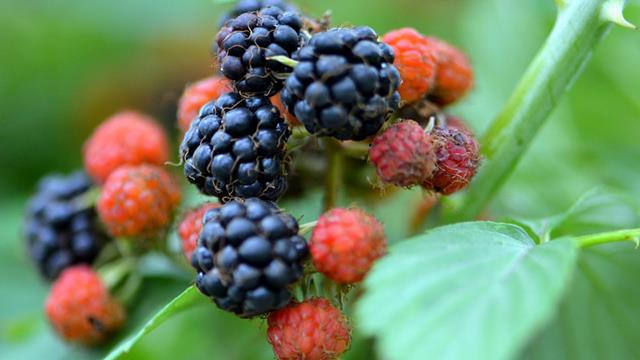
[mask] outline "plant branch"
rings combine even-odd
[[[579,246],[583,248],[598,245],[615,242],[633,241],[638,245],[640,241],[640,227],[635,229],[630,229],[608,232],[577,237],[576,240]]]
[[[545,121],[559,102],[563,94],[569,89],[589,60],[593,50],[611,26],[600,17],[604,0],[567,0],[559,2],[558,17],[553,29],[542,48],[528,68],[504,108],[481,139],[483,154],[486,160],[468,191],[457,214],[449,214],[448,221],[462,221],[476,218],[494,197],[514,169]]]
[[[342,173],[343,161],[341,151],[341,145],[337,141],[330,138],[325,138],[324,141],[327,165],[324,188],[323,211],[327,211],[336,206],[337,201],[342,178]]]

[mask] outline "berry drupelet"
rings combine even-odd
[[[226,93],[216,100],[208,103],[201,109],[199,118],[193,121],[180,146],[181,157],[184,162],[184,172],[189,182],[195,184],[201,192],[207,195],[216,196],[223,202],[236,197],[244,198],[255,197],[270,200],[276,200],[283,194],[287,187],[285,172],[286,143],[290,134],[289,128],[277,109],[266,97],[255,97],[243,98],[237,93]]]
[[[68,176],[52,175],[44,178],[39,184],[37,193],[30,200],[27,212],[25,227],[27,243],[29,254],[38,267],[43,276],[50,280],[56,278],[62,270],[72,265],[81,263],[90,264],[94,261],[107,238],[101,230],[96,220],[96,212],[94,206],[84,197],[92,186],[91,181],[85,173],[77,172]]]
[[[281,95],[282,101],[310,133],[322,136],[331,136],[341,140],[361,140],[376,133],[391,114],[397,110],[400,100],[400,96],[397,90],[401,81],[399,71],[393,66],[394,52],[390,46],[378,41],[378,35],[370,27],[338,28],[315,34],[306,46],[302,47],[293,57],[300,62],[296,66],[293,73],[287,80]]]
[[[219,31],[216,41],[218,46],[218,57],[222,74],[231,80],[236,91],[246,96],[253,95],[259,95],[272,96],[282,89],[285,75],[292,72],[292,68],[270,58],[276,56],[290,57],[306,40],[306,35],[301,31],[303,24],[302,18],[296,12],[285,12],[277,7],[268,7],[256,12],[244,13],[226,22],[224,27]]]
[[[298,10],[295,6],[285,1],[281,0],[239,0],[233,8],[233,9],[223,15],[220,22],[220,27],[224,26],[226,22],[244,13],[248,12],[252,12],[259,11],[264,8],[270,7],[270,6],[279,8],[283,11],[292,12],[297,12]]]
[[[298,224],[294,218],[278,209],[274,203],[252,198],[242,201],[232,201],[220,207],[208,211],[204,216],[202,229],[196,250],[193,254],[192,263],[197,272],[196,284],[202,293],[212,298],[221,309],[232,312],[242,317],[250,317],[266,313],[284,306],[291,300],[288,286],[299,279],[303,273],[303,261],[309,253],[305,239],[298,235]]]

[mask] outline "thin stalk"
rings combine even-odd
[[[343,157],[342,159],[341,146],[336,141],[330,138],[323,139],[325,147],[327,166],[324,187],[323,210],[327,211],[335,207],[337,203],[339,194],[339,189],[341,185],[342,179]]]
[[[559,7],[557,20],[552,31],[541,49],[529,67],[502,111],[481,139],[482,149],[485,160],[456,214],[447,214],[448,222],[475,219],[494,197],[513,171],[536,135],[563,95],[575,81],[591,57],[593,50],[610,28],[610,24],[600,19],[604,0],[564,0],[558,2]]]
[[[632,241],[638,245],[640,241],[640,227],[635,229],[628,229],[610,232],[601,233],[582,236],[576,238],[578,245],[583,248],[598,245],[615,242],[619,242]]]

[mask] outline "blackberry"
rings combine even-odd
[[[302,47],[293,57],[299,61],[293,73],[287,80],[280,97],[288,108],[305,126],[308,131],[319,136],[331,136],[341,140],[361,140],[376,133],[388,117],[397,110],[400,100],[400,96],[397,90],[401,81],[399,71],[393,66],[394,54],[389,45],[379,42],[377,34],[369,27],[336,28],[314,35],[306,46]]]
[[[200,111],[199,117],[193,121],[180,146],[181,157],[184,162],[184,172],[189,182],[195,184],[203,194],[219,197],[221,203],[236,197],[244,198],[255,197],[270,200],[277,200],[287,188],[285,150],[290,131],[285,120],[281,116],[278,110],[267,97],[260,96],[244,98],[237,93],[232,92],[223,95],[216,100],[205,104]]]
[[[236,3],[233,9],[223,15],[220,22],[220,27],[224,26],[226,22],[242,14],[242,13],[259,11],[264,8],[271,6],[276,7],[284,11],[293,12],[297,12],[298,10],[295,6],[285,1],[281,0],[241,0]]]
[[[96,219],[96,212],[93,205],[87,205],[83,196],[87,194],[92,185],[88,176],[83,172],[79,171],[67,176],[55,174],[46,177],[39,183],[37,193],[30,199],[27,211],[25,225],[25,234],[29,254],[44,277],[50,280],[54,279],[66,268],[72,265],[81,263],[91,264],[96,257],[107,238],[101,230]]]
[[[266,313],[284,306],[291,300],[288,286],[298,280],[303,275],[303,260],[308,256],[308,248],[306,242],[298,233],[298,223],[291,215],[284,213],[273,203],[254,198],[241,201],[232,201],[220,207],[208,211],[203,218],[203,226],[197,247],[192,256],[192,265],[197,271],[196,284],[202,293],[212,298],[221,309],[234,313],[242,317],[250,317]]]
[[[306,35],[301,31],[303,24],[301,16],[294,12],[285,12],[277,7],[268,7],[256,12],[244,13],[233,19],[226,22],[225,26],[219,31],[216,40],[218,47],[218,58],[223,75],[232,80],[235,90],[245,95],[258,95],[272,96],[282,89],[285,76],[292,71],[292,68],[269,58],[275,56],[281,56],[290,57],[306,40]]]

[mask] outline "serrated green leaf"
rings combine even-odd
[[[192,285],[171,301],[150,319],[139,331],[129,338],[125,340],[106,356],[104,360],[112,360],[117,359],[129,352],[133,346],[145,336],[170,318],[184,310],[199,304],[203,304],[207,302],[205,297],[201,295],[197,289]]]
[[[365,333],[376,336],[379,349],[384,358],[408,360],[435,359],[506,359],[517,353],[537,330],[553,315],[553,311],[570,279],[577,253],[576,244],[568,239],[553,241],[537,247],[525,231],[513,225],[488,222],[472,222],[441,227],[392,247],[388,256],[379,262],[365,282],[366,292],[356,308],[357,322]]]
[[[640,255],[631,243],[606,245],[583,250],[580,254],[577,269],[572,282],[554,320],[540,332],[538,336],[524,352],[524,358],[540,359],[640,359],[640,348],[638,342],[640,331],[640,289],[637,285],[640,274]]]
[[[632,206],[625,198],[613,192],[600,188],[596,188],[585,193],[565,212],[541,219],[529,219],[515,218],[508,221],[525,228],[531,235],[535,236],[543,242],[553,238],[568,235],[578,235],[608,231],[623,228],[629,228],[636,227],[640,222],[640,216],[637,209]]]

